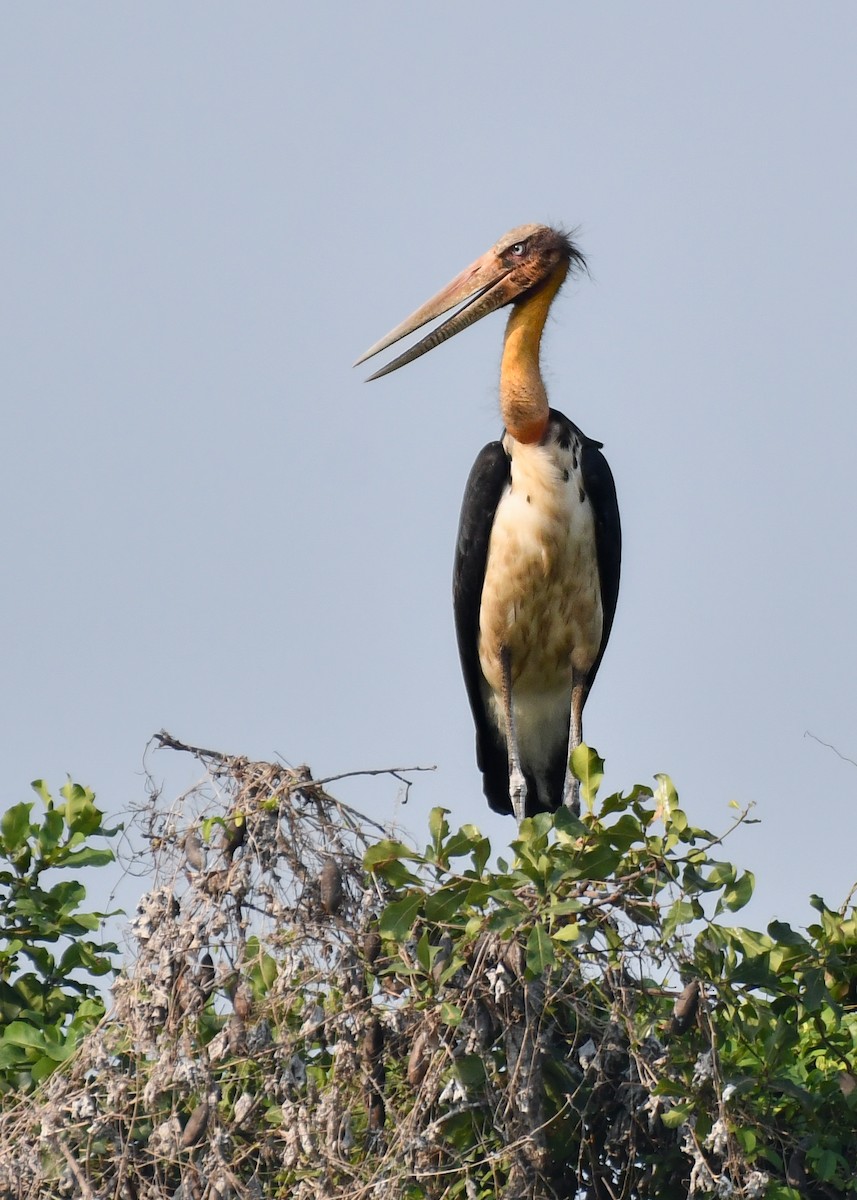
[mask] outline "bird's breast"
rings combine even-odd
[[[593,512],[580,471],[580,444],[574,439],[550,437],[540,444],[525,445],[507,437],[506,448],[511,458],[511,480],[497,508],[491,533],[480,610],[479,660],[488,685],[497,693],[501,688],[500,652],[505,647],[510,655],[513,687],[517,693],[570,687],[572,670],[587,673],[598,655],[603,623]]]

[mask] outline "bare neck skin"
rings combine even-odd
[[[502,416],[508,432],[518,441],[526,443],[538,442],[546,430],[549,417],[549,405],[539,365],[541,339],[550,306],[568,272],[568,263],[560,263],[542,287],[522,302],[513,306],[506,328],[500,378],[500,403]]]

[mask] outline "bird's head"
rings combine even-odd
[[[541,224],[529,224],[514,228],[420,308],[362,355],[354,365],[365,361],[458,305],[463,307],[409,349],[369,377],[372,381],[414,360],[490,313],[508,304],[523,303],[532,295],[550,283],[556,291],[571,268],[587,269],[583,255],[566,233]]]

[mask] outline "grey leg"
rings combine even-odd
[[[582,713],[586,695],[584,680],[574,671],[572,683],[571,712],[568,749],[569,760],[572,753],[582,742]],[[564,803],[575,815],[579,815],[580,809],[579,782],[567,767],[564,791]]]
[[[512,702],[511,656],[507,648],[503,647],[500,653],[500,660],[502,672],[502,693],[509,768],[509,781],[510,797],[515,817],[519,826],[524,818],[526,809],[527,787],[520,761]]]

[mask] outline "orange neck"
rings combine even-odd
[[[539,441],[545,432],[549,417],[549,405],[539,366],[540,342],[550,306],[567,274],[569,264],[561,263],[538,290],[525,300],[514,305],[506,327],[500,378],[500,401],[502,417],[507,430],[517,441],[530,443]]]

